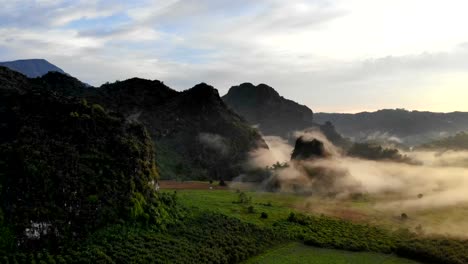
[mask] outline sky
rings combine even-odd
[[[268,84],[285,97],[306,105],[316,112],[351,112],[370,111],[386,108],[400,108],[441,112],[468,111],[468,15],[468,0],[215,0],[173,0],[155,1],[143,0],[125,1],[95,0],[0,0],[0,61],[34,58],[44,58],[81,80],[95,86],[108,82],[136,77],[160,80],[176,90],[185,90],[203,81],[217,88],[223,96],[231,86],[246,82]]]

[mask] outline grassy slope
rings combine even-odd
[[[292,243],[270,250],[265,253],[251,259],[245,262],[247,264],[263,264],[261,263],[276,264],[284,263],[293,264],[305,264],[309,263],[318,264],[372,264],[376,263],[385,264],[417,264],[418,262],[404,259],[391,255],[380,254],[364,252],[354,252],[339,250],[318,248],[304,245],[300,243]]]

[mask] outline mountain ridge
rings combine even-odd
[[[316,113],[315,117],[318,122],[323,122],[330,121],[335,125],[338,132],[357,141],[376,140],[393,140],[412,145],[422,144],[435,139],[455,134],[459,132],[468,130],[468,112],[462,112],[458,111],[446,113],[442,113],[426,111],[410,111],[403,109],[384,109],[373,112],[362,112],[354,114],[328,113]]]
[[[156,146],[157,153],[156,158],[161,170],[161,177],[168,179],[194,179],[227,180],[237,176],[242,173],[244,164],[249,152],[257,147],[268,148],[260,134],[241,117],[229,109],[219,95],[218,91],[212,86],[202,83],[184,91],[176,91],[167,86],[162,81],[136,78],[105,84],[97,88],[88,87],[76,78],[56,72],[51,72],[41,77],[30,79],[23,78],[27,84],[31,84],[33,89],[44,90],[64,96],[84,100],[91,105],[97,104],[102,106],[106,109],[123,115],[127,122],[138,122],[144,124]],[[20,81],[22,75],[18,73],[8,78],[15,80],[15,75]],[[214,146],[223,144],[222,151]]]

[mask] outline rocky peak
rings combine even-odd
[[[296,141],[294,150],[291,157],[292,160],[304,160],[318,158],[323,158],[327,156],[327,155],[323,142],[317,139],[307,140],[303,137],[299,137]]]

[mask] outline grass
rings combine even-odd
[[[318,248],[304,245],[300,243],[291,243],[281,247],[272,249],[263,254],[248,260],[244,264],[260,264],[264,263],[273,264],[280,264],[285,263],[292,264],[296,263],[305,264],[309,263],[314,264],[383,264],[417,264],[418,262],[404,259],[391,255],[363,252],[352,252],[340,250]]]
[[[398,258],[385,254],[394,253],[400,256],[425,262],[444,263],[468,263],[468,256],[465,252],[468,241],[450,238],[419,235],[407,231],[408,226],[419,224],[422,219],[433,220],[439,218],[438,214],[431,213],[427,214],[424,210],[408,212],[409,218],[403,221],[398,214],[378,209],[376,198],[369,197],[356,201],[351,200],[341,201],[290,194],[280,193],[256,192],[245,189],[241,192],[232,190],[189,189],[177,190],[178,203],[201,212],[211,211],[278,232],[288,237],[292,241],[303,241],[308,246],[313,246],[322,248],[341,249],[334,252],[345,259],[337,258],[336,262],[328,261],[333,254],[321,257],[328,262],[320,262],[314,258],[312,263],[364,263],[366,262],[342,262],[352,260],[356,254],[349,251],[372,252],[362,256],[386,257],[381,262],[373,260],[367,263],[417,263],[407,262],[403,259],[398,262],[388,262]],[[311,250],[319,255],[325,252],[333,252],[315,248]],[[455,207],[446,210],[446,215],[453,217]],[[245,194],[243,203],[238,202],[241,193]],[[463,215],[468,211],[464,210],[454,215]],[[262,219],[261,214],[265,213],[268,217]]]
[[[238,194],[235,190],[208,190],[208,183],[206,190],[178,190],[180,202],[186,205],[216,211],[255,224],[271,224],[279,219],[284,219],[290,212],[295,211],[315,215],[326,215],[356,222],[365,223],[393,230],[405,228],[416,232],[419,225],[426,234],[452,235],[456,237],[460,235],[457,227],[468,228],[468,225],[465,220],[468,216],[468,205],[459,205],[437,209],[417,209],[397,211],[379,209],[379,203],[384,202],[385,197],[367,197],[363,200],[339,200],[311,197],[292,194],[285,194],[262,192],[244,191],[252,200],[251,205],[254,207],[256,214],[247,214],[247,206],[240,206],[231,202],[236,201]],[[265,212],[269,215],[267,219],[259,219],[260,212]],[[410,217],[403,222],[400,217],[403,212]],[[269,203],[273,206],[265,206]]]
[[[239,192],[228,190],[178,190],[177,193],[179,198],[178,201],[185,206],[198,208],[202,210],[206,210],[218,212],[236,218],[245,222],[256,224],[262,226],[270,226],[275,222],[279,220],[286,219],[290,212],[295,211],[294,204],[302,198],[296,195],[272,193],[250,192],[244,192],[253,199],[250,204],[242,204],[234,203],[238,200]],[[264,219],[260,218],[262,212],[267,212],[268,218]],[[248,207],[253,205],[254,213],[249,213]]]

